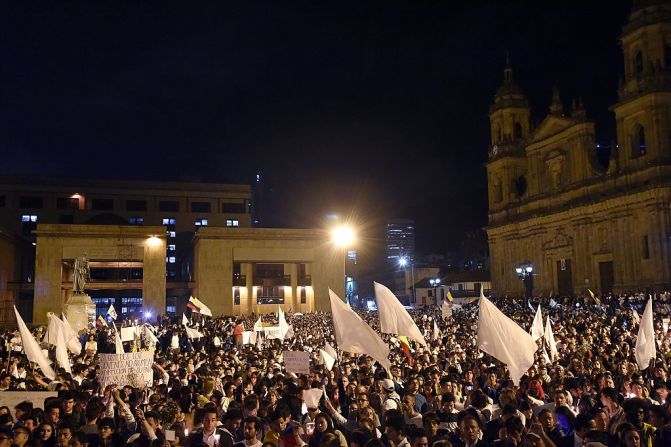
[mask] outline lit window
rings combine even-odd
[[[37,221],[37,216],[35,215],[22,215],[22,222],[31,222],[36,223]]]
[[[233,220],[233,227],[239,227],[239,220]]]
[[[162,224],[165,225],[175,225],[176,223],[176,219],[174,218],[163,218],[162,220]]]
[[[196,219],[195,221],[195,225],[198,226],[207,226],[208,224],[208,219]]]
[[[168,258],[168,263],[174,264],[176,262],[176,258],[175,256],[171,256],[169,257]]]
[[[169,313],[176,313],[176,306],[166,306],[166,312]]]
[[[226,222],[227,227],[239,227],[239,220],[235,219],[228,219]]]
[[[130,217],[129,219],[129,223],[131,224],[138,225],[142,225],[144,222],[144,218],[142,217]]]
[[[170,231],[169,233],[169,237],[174,238],[176,237],[176,232],[174,231]]]
[[[176,249],[176,244],[168,244],[168,251],[175,251]]]

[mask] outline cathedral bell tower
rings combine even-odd
[[[615,155],[621,173],[637,173],[644,176],[656,175],[652,170],[659,166],[671,164],[671,3],[658,0],[635,0],[633,9],[623,29],[621,40],[624,59],[624,78],[621,82],[618,93],[618,102],[611,109],[615,112],[617,128],[618,149]]]
[[[530,107],[527,99],[513,78],[513,71],[508,60],[504,73],[503,83],[496,93],[493,104],[490,108],[489,114],[491,129],[491,146],[489,152],[489,159],[487,163],[490,221],[495,220],[494,214],[503,209],[513,201],[524,196],[526,192],[526,178],[527,162],[525,154],[525,144],[530,132]]]

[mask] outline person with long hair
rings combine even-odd
[[[328,433],[336,436],[339,438],[341,447],[347,447],[348,445],[344,435],[339,430],[335,429],[332,419],[326,413],[320,413],[315,418],[315,430],[308,443],[309,447],[321,447],[322,444],[320,440]]]
[[[56,439],[55,430],[52,424],[48,422],[41,422],[33,433],[29,442],[29,444],[34,445],[38,445],[42,447],[54,447],[56,444]]]

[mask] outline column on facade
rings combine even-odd
[[[166,274],[165,251],[166,250],[165,239],[161,239],[161,243],[156,245],[145,245],[144,249],[143,268],[143,307],[146,312],[151,312],[152,315],[161,315],[166,313]]]
[[[250,315],[253,311],[254,292],[253,281],[253,265],[250,263],[241,263],[240,269],[241,275],[245,275],[245,292],[244,303],[242,300],[242,295],[241,293],[240,313]]]
[[[37,246],[36,252],[33,315],[33,324],[47,324],[47,312],[53,312],[59,315],[63,309],[63,304],[61,292],[62,280],[61,266],[62,258],[62,245],[52,240],[44,238]]]
[[[667,203],[661,202],[663,203],[658,203],[656,220],[657,224],[656,232],[659,236],[658,249],[659,247],[661,261],[660,266],[661,275],[659,279],[665,284],[671,283],[671,277],[669,253],[670,248],[668,235],[671,228],[669,220],[669,209]]]
[[[299,307],[298,288],[298,266],[296,262],[289,264],[288,263],[290,275],[291,301],[291,309],[295,312],[299,311],[300,305]]]

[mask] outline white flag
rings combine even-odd
[[[380,363],[385,369],[390,369],[391,364],[388,358],[389,352],[389,348],[374,330],[369,326],[345,303],[329,288],[329,294],[330,300],[336,339],[339,348],[343,351],[360,354],[365,354],[371,357]]]
[[[72,373],[70,361],[68,354],[66,343],[65,334],[65,328],[61,321],[58,330],[57,339],[56,350],[55,354],[57,363],[67,372],[71,374]],[[54,315],[54,318],[59,318]]]
[[[112,321],[115,332],[115,353],[118,354],[125,354],[122,341],[118,330],[114,322],[113,323]]]
[[[635,357],[639,367],[642,370],[648,368],[650,361],[656,357],[655,335],[653,319],[652,298],[650,298],[647,303],[640,324],[635,350]]]
[[[64,314],[62,314],[62,321],[65,326],[66,330],[66,337],[68,350],[76,356],[80,355],[82,350],[82,346],[77,333],[72,327]]]
[[[479,349],[496,358],[507,366],[514,384],[518,385],[520,379],[533,364],[537,346],[532,337],[512,320],[503,314],[495,305],[485,298],[481,290],[479,308],[477,342]]]
[[[184,313],[183,312],[182,324],[186,326],[189,324],[189,320],[186,317]]]
[[[56,376],[51,366],[49,361],[44,353],[40,348],[38,343],[30,332],[15,306],[14,308],[24,351],[29,361],[37,363],[45,377],[54,380]]]
[[[118,315],[115,309],[114,308],[113,304],[110,304],[110,306],[107,312],[107,316],[108,315],[114,320],[118,319]]]
[[[336,350],[327,342],[326,341],[324,349],[329,355],[335,359],[338,359],[338,356]]]
[[[534,309],[529,300],[528,301],[528,305],[532,312],[534,311]]]
[[[551,321],[548,314],[546,321],[545,332],[544,331],[545,342],[548,346],[550,351],[550,357],[553,362],[558,356],[558,352],[551,325]]]
[[[330,355],[329,353],[322,349],[318,349],[321,355],[321,359],[329,371],[331,371],[335,362],[335,358]]]
[[[380,321],[381,332],[391,334],[405,336],[425,346],[428,346],[421,332],[412,318],[404,308],[393,292],[384,285],[374,282],[374,289]]]
[[[550,301],[549,306],[553,308],[557,306],[557,302],[552,298],[550,298]]]
[[[289,331],[289,326],[285,318],[285,315],[281,307],[278,307],[278,327],[280,328],[281,332],[281,340],[285,340],[284,339],[287,335]]]
[[[536,341],[542,338],[544,331],[542,317],[542,313],[540,304],[539,304],[532,324],[531,331],[531,335],[534,341]]]
[[[203,337],[203,334],[196,330],[188,327],[185,327],[187,335],[188,338],[195,339]]]
[[[264,331],[261,317],[259,317],[259,318],[255,323],[253,329],[255,331],[260,331],[260,332]]]
[[[438,340],[441,334],[439,329],[435,320],[434,319],[433,326],[433,340]]]
[[[442,316],[445,320],[445,318],[450,318],[452,315],[452,307],[451,303],[448,302],[448,300],[444,300],[442,306]]]

